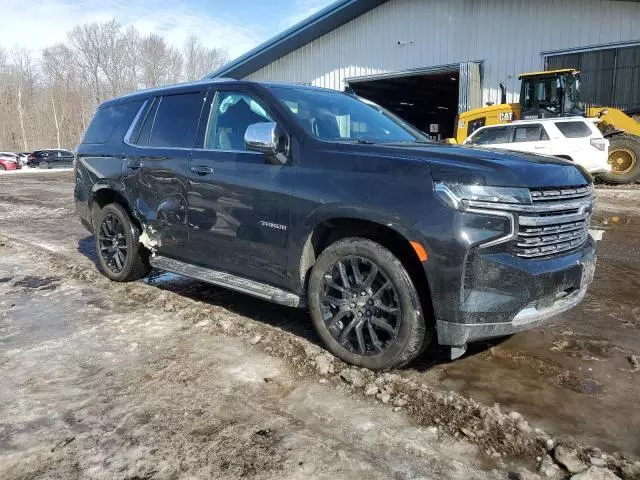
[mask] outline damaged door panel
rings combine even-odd
[[[198,91],[155,97],[149,106],[139,126],[135,126],[131,136],[125,144],[123,171],[123,182],[128,200],[145,220],[144,230],[139,240],[154,253],[158,252],[177,258],[183,258],[188,235],[187,230],[187,198],[188,178],[187,173],[190,151],[194,143],[205,91]]]

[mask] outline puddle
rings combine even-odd
[[[597,212],[591,216],[591,227],[600,227],[608,229],[630,229],[640,232],[640,217],[635,216],[613,215],[608,212]]]
[[[16,292],[10,295],[12,307],[7,313],[0,331],[0,350],[18,348],[49,340],[63,338],[71,334],[72,330],[67,321],[69,314],[69,307],[56,299],[56,297],[46,297],[30,294]],[[48,289],[54,283],[44,283],[43,288],[33,287],[40,291]]]

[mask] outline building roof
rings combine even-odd
[[[339,0],[306,19],[283,32],[217,70],[205,76],[205,78],[228,77],[239,79],[247,76],[265,66],[312,41],[336,29],[387,1],[388,0]]]

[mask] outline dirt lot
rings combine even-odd
[[[70,174],[0,177],[0,478],[363,478],[517,478],[513,472],[526,468],[557,479],[570,475],[545,453],[559,442],[571,446],[581,465],[606,465],[623,478],[640,478],[640,464],[632,463],[640,454],[640,364],[640,326],[639,275],[640,189],[601,189],[593,235],[600,237],[596,278],[588,297],[579,308],[546,326],[493,344],[474,345],[463,359],[448,363],[445,351],[434,350],[406,369],[383,375],[346,367],[320,348],[305,312],[284,308],[176,276],[156,272],[146,281],[127,285],[110,283],[95,270],[93,240],[74,217]]]

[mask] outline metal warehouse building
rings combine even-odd
[[[615,0],[343,0],[332,5],[232,62],[212,75],[255,80],[267,80],[309,84],[342,90],[348,87],[390,109],[422,129],[444,137],[451,135],[456,115],[462,111],[500,100],[500,82],[506,86],[508,103],[518,101],[520,88],[519,73],[564,67],[579,68],[582,72],[583,91],[590,103],[617,106],[632,114],[640,112],[640,2]]]

